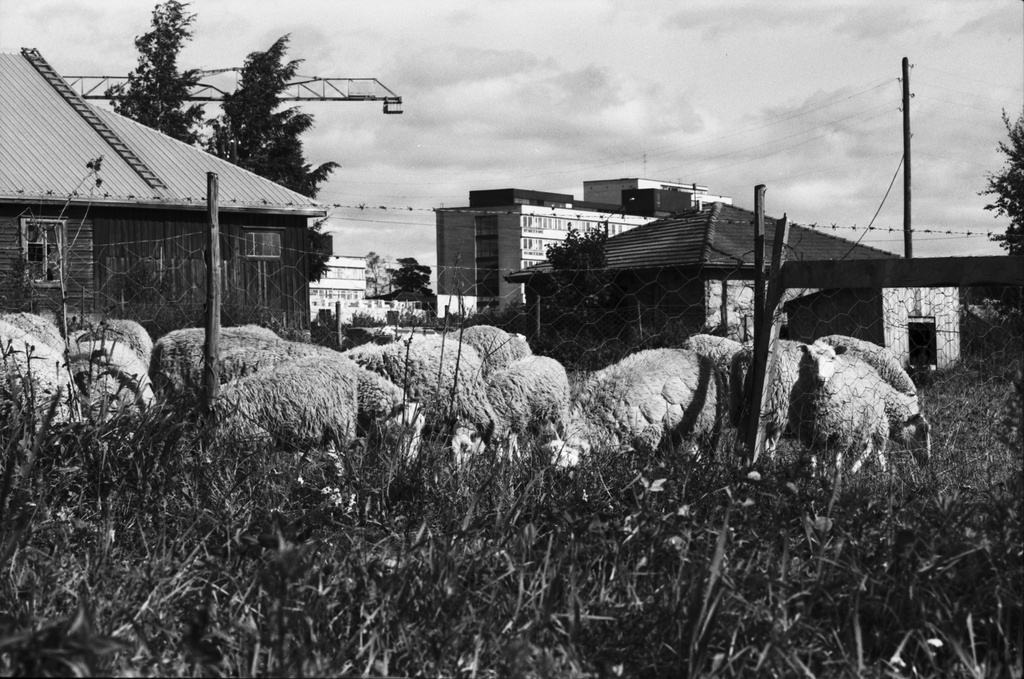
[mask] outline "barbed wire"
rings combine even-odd
[[[331,204],[329,208],[358,210],[362,212],[378,210],[384,212],[422,212],[485,215],[514,215],[523,214],[518,210],[497,210],[485,208],[417,208],[409,206],[393,206],[358,204]],[[812,229],[827,230],[839,230],[870,231],[894,233],[904,233],[905,229],[898,227],[844,225],[836,224],[800,223],[791,221],[790,224]],[[910,233],[965,236],[969,237],[999,235],[1006,235],[1004,231],[989,231],[974,229],[965,230],[918,228],[911,228]],[[558,218],[569,219],[574,218],[578,221],[585,222],[604,223],[608,217],[604,218],[577,213],[568,215],[564,214],[565,208],[550,208],[553,215],[557,214]],[[737,220],[720,220],[719,223],[747,224],[751,222]],[[330,218],[354,221],[356,220],[331,214]],[[556,213],[556,209],[564,211]],[[409,223],[407,222],[391,222],[395,223]],[[1011,233],[1010,237],[1017,237]]]

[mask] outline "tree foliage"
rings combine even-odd
[[[224,96],[221,116],[210,121],[212,132],[208,147],[211,152],[257,174],[310,198],[315,198],[320,186],[339,165],[331,161],[314,167],[306,162],[301,135],[313,126],[313,116],[294,107],[281,109],[281,103],[287,84],[295,75],[302,60],[284,61],[290,37],[286,35],[280,38],[266,51],[249,53],[240,72],[239,86],[235,92]]]
[[[112,101],[115,112],[186,143],[195,145],[199,143],[203,112],[202,105],[184,105],[191,90],[199,80],[198,70],[178,71],[177,59],[182,47],[192,36],[191,25],[197,15],[187,12],[188,3],[169,0],[153,9],[151,32],[135,38],[135,45],[139,52],[138,66],[128,76],[128,83],[109,88],[105,93],[109,97],[124,96]]]
[[[367,297],[376,297],[391,292],[392,288],[390,260],[372,251],[367,254],[366,259],[367,276],[366,281],[366,293]]]
[[[433,294],[429,287],[431,269],[425,265],[420,265],[416,259],[410,257],[396,259],[401,268],[389,270],[391,281],[396,290],[423,295],[429,295]]]
[[[1008,157],[1002,171],[988,176],[988,187],[981,195],[995,195],[995,200],[984,208],[994,211],[997,216],[1006,216],[1010,218],[1010,223],[1005,234],[994,235],[991,238],[1012,255],[1024,254],[1024,185],[1024,114],[1013,124],[1004,110],[1003,120],[1008,132],[1009,142],[999,142],[999,150]]]
[[[554,269],[545,293],[553,296],[555,303],[565,307],[590,306],[603,306],[609,297],[608,284],[611,274],[606,270],[605,246],[608,236],[605,230],[597,228],[583,232],[570,228],[564,241],[547,246],[547,258]]]

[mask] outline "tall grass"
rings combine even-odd
[[[96,424],[41,425],[15,409],[0,436],[3,484],[0,505],[0,668],[3,674],[496,676],[581,677],[628,676],[1021,676],[1024,623],[1021,453],[1000,441],[997,423],[1009,382],[968,367],[935,377],[921,392],[936,433],[932,465],[922,470],[897,455],[890,473],[872,471],[849,481],[833,500],[786,453],[750,474],[723,453],[712,462],[641,459],[621,451],[601,450],[575,470],[554,469],[529,454],[511,461],[489,456],[459,468],[443,448],[427,448],[413,463],[361,441],[346,450],[286,452],[239,442],[210,449],[201,423],[180,403],[120,414]]]

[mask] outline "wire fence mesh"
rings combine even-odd
[[[285,339],[310,344],[301,357],[317,356],[317,350],[335,351],[402,338],[402,331],[449,337],[449,348],[464,362],[472,352],[455,342],[466,328],[486,324],[523,337],[533,354],[555,359],[577,384],[641,351],[684,347],[694,335],[720,336],[749,347],[754,335],[754,284],[742,271],[664,267],[647,270],[561,271],[557,277],[529,279],[523,287],[509,284],[501,297],[481,295],[483,288],[473,286],[454,309],[413,313],[398,304],[385,315],[343,325],[329,308],[310,319],[309,287],[299,255],[275,241],[230,232],[223,234],[222,321],[225,327],[251,325],[272,329],[273,336],[227,348],[222,358],[222,383],[291,363],[299,354],[279,351],[272,343]],[[1024,355],[1021,288],[1012,286],[949,286],[945,287],[786,289],[776,313],[781,339],[807,344],[823,336],[843,336],[885,347],[915,384],[919,408],[930,420],[937,449],[997,445],[1007,428],[1002,408]],[[72,339],[112,318],[137,322],[154,341],[178,329],[201,326],[206,302],[204,249],[175,240],[160,245],[122,244],[126,250],[146,251],[142,257],[100,257],[92,265],[90,281],[77,276],[71,263],[58,262],[58,282],[39,280],[39,266],[13,266],[4,273],[2,309],[8,313],[28,311],[48,319]],[[493,414],[471,424],[469,436],[486,441],[501,424]],[[726,413],[728,393],[722,392],[722,427],[734,439],[741,436]],[[454,404],[457,381],[443,384]],[[310,408],[330,409],[330,401],[311,401]],[[22,251],[26,259],[46,257],[43,253]],[[441,384],[440,362],[429,366]],[[718,365],[727,385],[728,362]],[[104,369],[111,375],[111,356],[105,354]],[[795,446],[800,437],[790,428],[781,433],[793,437]],[[317,362],[308,361],[311,385]],[[420,399],[406,390],[401,402]],[[476,381],[477,387],[486,399],[486,382]],[[153,358],[148,358],[146,374],[153,374]],[[200,360],[194,350],[181,360]],[[355,428],[335,428],[354,436]],[[71,345],[68,357],[81,351]],[[451,416],[449,435],[457,428]],[[309,445],[308,437],[292,445]],[[158,384],[153,398],[161,398]]]

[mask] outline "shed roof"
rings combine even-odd
[[[217,172],[220,210],[297,213],[312,217],[326,216],[327,209],[316,201],[205,152],[124,117],[85,102],[77,94],[58,91],[24,53],[0,55],[0,202],[53,201],[79,203],[99,203],[148,207],[193,207],[205,210],[208,172]],[[100,187],[88,180],[87,162],[103,156]],[[128,160],[133,153],[160,181],[148,183]],[[120,153],[97,129],[105,125],[128,151]],[[100,123],[92,124],[77,110],[76,106],[95,115]]]
[[[754,213],[749,210],[720,203],[714,203],[702,210],[693,210],[646,224],[609,238],[605,246],[606,266],[611,269],[644,269],[670,267],[690,267],[734,269],[754,268]],[[895,254],[830,235],[812,228],[791,224],[785,256],[787,260],[837,260],[899,258]],[[779,220],[765,216],[765,255],[770,257],[776,236]],[[544,273],[551,270],[551,265],[546,262],[511,275],[515,280],[532,273]]]

